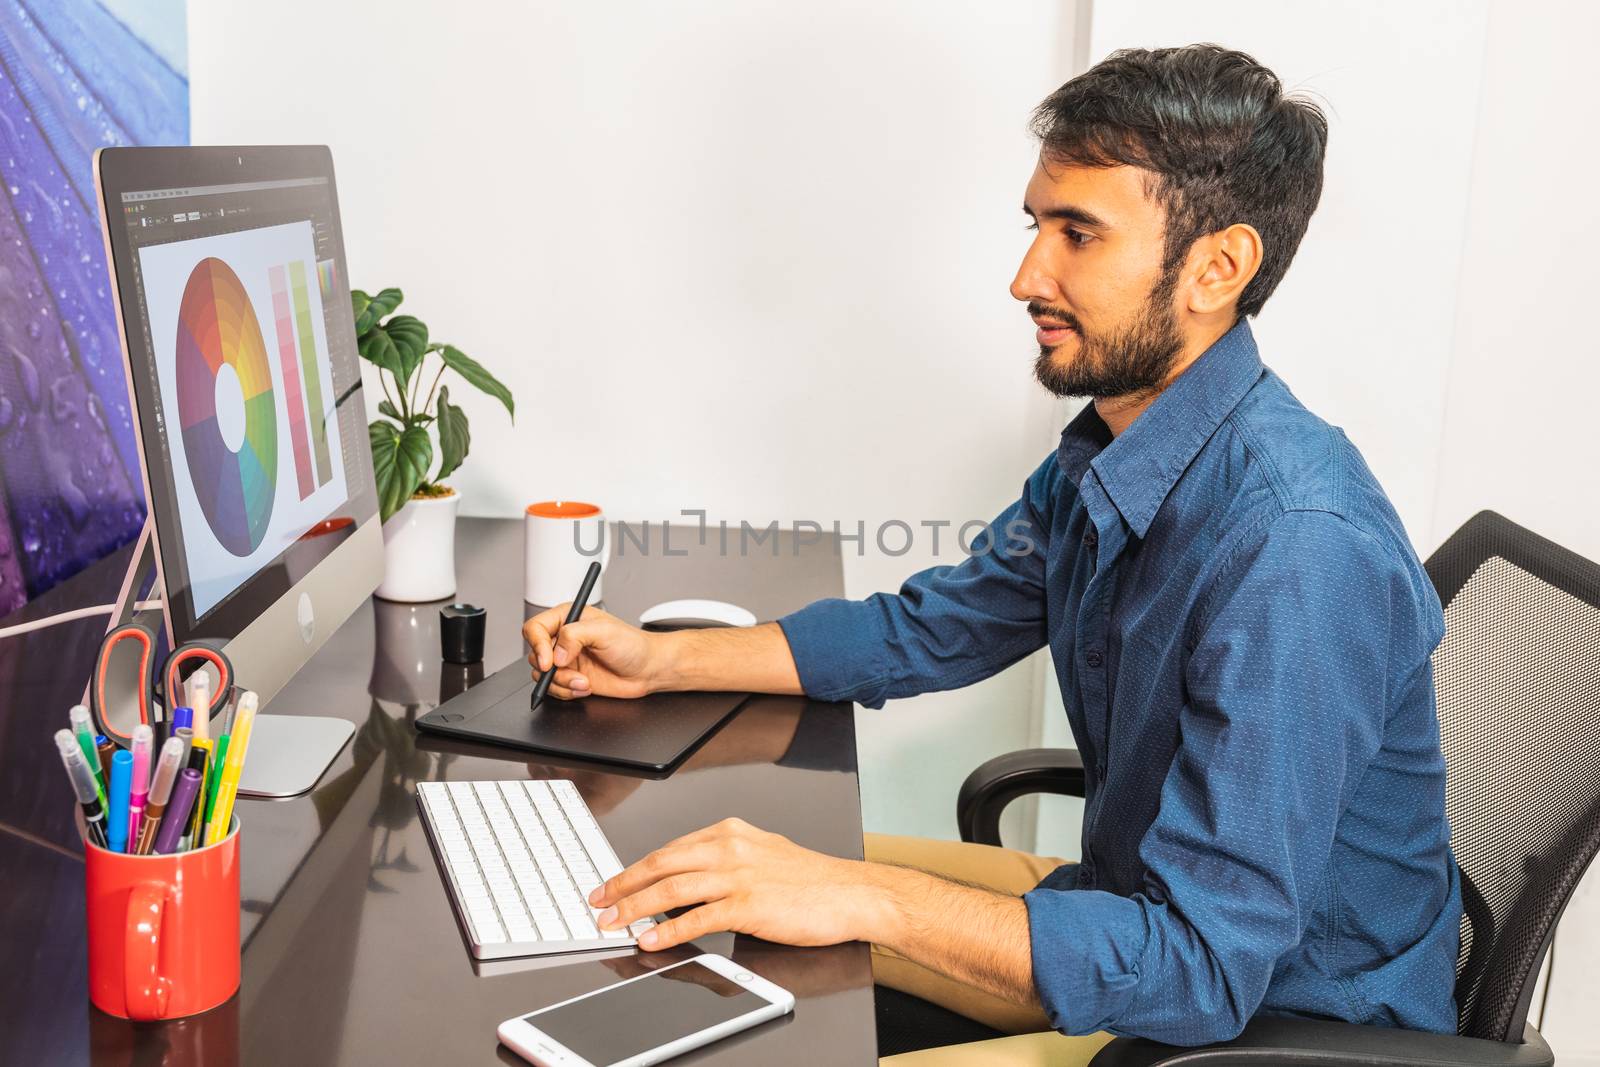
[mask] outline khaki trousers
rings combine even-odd
[[[871,946],[874,982],[911,994],[1015,1036],[925,1050],[882,1059],[882,1067],[1084,1067],[1112,1037],[1107,1033],[1074,1038],[1054,1032],[1040,1008],[1020,1006],[921,966],[880,945]],[[866,833],[865,858],[870,861],[920,869],[950,879],[1020,897],[1063,861],[993,846]]]

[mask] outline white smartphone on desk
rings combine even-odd
[[[501,1023],[496,1031],[501,1041],[524,1058],[543,1067],[646,1067],[793,1011],[794,995],[720,955],[704,954]]]

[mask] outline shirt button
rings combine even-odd
[[[1090,668],[1098,669],[1102,666],[1104,659],[1102,652],[1098,649],[1092,648],[1085,653],[1085,661]]]
[[[1088,888],[1093,886],[1095,879],[1095,871],[1093,865],[1087,860],[1080,862],[1077,882],[1080,887]]]
[[[1092,551],[1096,548],[1098,539],[1097,531],[1094,527],[1090,526],[1083,535],[1083,545],[1088,549]]]

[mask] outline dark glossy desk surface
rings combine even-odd
[[[410,720],[473,679],[469,672],[440,673],[435,605],[414,607],[373,602],[355,615],[267,710],[343,716],[358,724],[357,735],[310,795],[281,802],[243,801],[243,988],[222,1008],[179,1024],[134,1025],[91,1009],[86,994],[82,869],[67,789],[49,743],[86,676],[102,621],[71,624],[0,644],[0,1018],[0,1063],[432,1064],[521,1063],[495,1041],[494,1026],[506,1018],[638,972],[649,955],[532,968],[527,960],[474,964],[459,932],[415,806],[413,784],[420,780],[573,776],[625,862],[676,835],[733,814],[835,855],[860,856],[861,832],[851,708],[790,698],[757,698],[667,779],[651,780],[421,737]],[[864,945],[802,950],[724,934],[701,942],[794,991],[799,1001],[794,1015],[683,1058],[687,1063],[870,1063],[876,1059],[870,972]],[[793,554],[785,541],[778,556],[720,557],[689,539],[690,557],[615,558],[605,578],[606,606],[626,618],[659,600],[696,595],[734,599],[765,619],[842,588],[839,559],[828,542]],[[462,520],[458,548],[460,592],[489,610],[488,664],[494,667],[520,658],[521,527],[516,521]],[[41,599],[29,613],[108,601],[115,591],[120,554]],[[815,757],[777,765],[802,719]]]

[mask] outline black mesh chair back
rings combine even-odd
[[[1464,912],[1456,991],[1461,1035],[1499,1041],[1520,1041],[1540,965],[1562,911],[1600,844],[1600,567],[1486,510],[1467,522],[1425,565],[1444,606],[1446,634],[1433,660],[1447,776],[1447,806],[1455,855],[1463,873]]]

